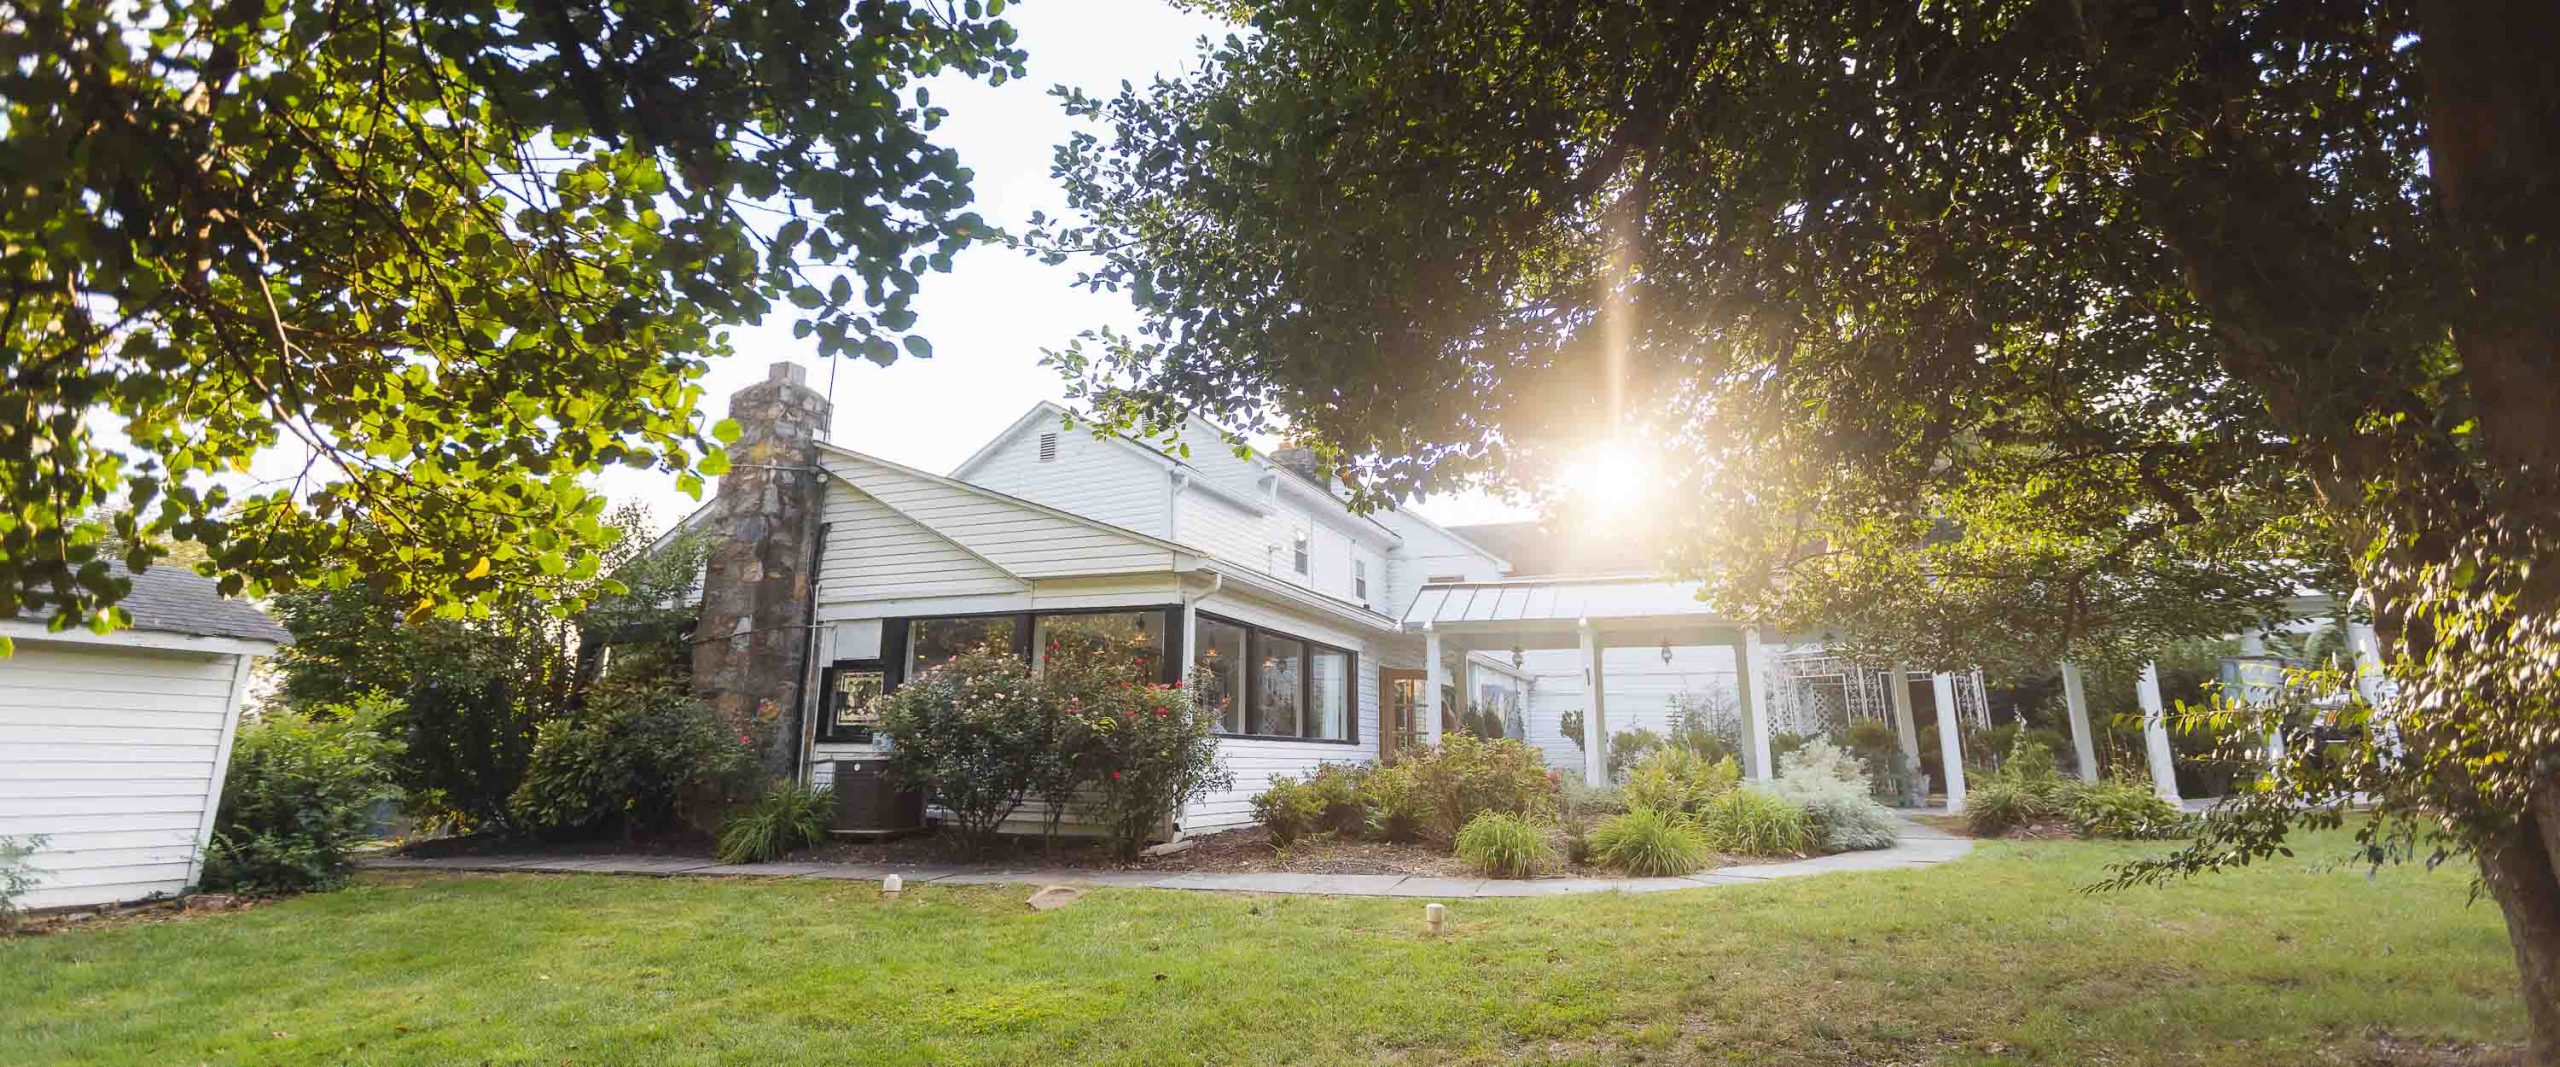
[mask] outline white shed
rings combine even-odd
[[[40,620],[0,619],[0,633],[14,642],[14,655],[0,659],[0,837],[46,839],[27,861],[38,881],[18,905],[32,909],[96,905],[183,894],[199,879],[251,663],[290,639],[286,632],[252,605],[220,597],[212,581],[166,566],[136,575],[123,605],[134,626],[101,637],[83,630],[49,634]]]

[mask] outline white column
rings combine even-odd
[[[1916,776],[1921,772],[1921,755],[1914,714],[1908,684],[1909,668],[1897,663],[1892,669],[1889,693],[1899,742],[1908,772]]]
[[[2059,664],[2067,714],[2079,773],[2083,781],[2096,782],[2099,777],[2092,727],[2082,674],[2075,662],[2066,660]]]
[[[1774,777],[1767,714],[1768,695],[1763,662],[1765,657],[1761,634],[1757,627],[1743,628],[1733,647],[1736,663],[1737,695],[1744,726],[1744,759],[1747,776],[1753,781],[1768,781]]]
[[[2242,658],[2237,671],[2239,690],[2235,700],[2252,709],[2265,708],[2272,700],[2276,686],[2268,680],[2272,672],[2280,679],[2281,671],[2270,672],[2262,658],[2266,653],[2263,633],[2251,632],[2241,636],[2239,653]],[[2271,767],[2280,765],[2283,759],[2285,742],[2280,719],[2271,717],[2264,735],[2264,752]]]
[[[2137,681],[2137,698],[2142,714],[2147,758],[2156,794],[2175,803],[2180,798],[2174,775],[2174,761],[2166,725],[2165,711],[2159,685],[2156,663],[2145,663]]]
[[[1426,647],[1426,690],[1423,712],[1425,721],[1421,735],[1426,745],[1436,747],[1442,742],[1442,691],[1447,675],[1441,636],[1433,629],[1425,631]]]
[[[1950,814],[1963,812],[1966,789],[1963,762],[1961,728],[1957,713],[1952,673],[1938,672],[1930,676],[1937,718],[1947,807]]]
[[[1607,783],[1607,747],[1609,734],[1605,724],[1605,677],[1603,647],[1595,630],[1586,620],[1578,626],[1580,661],[1583,671],[1585,701],[1583,727],[1584,780],[1589,784],[1598,785]]]
[[[2378,709],[2383,699],[2383,685],[2386,675],[2379,648],[2378,634],[2369,623],[2349,623],[2347,633],[2353,655],[2355,690],[2368,705]]]

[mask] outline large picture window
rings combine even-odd
[[[1207,617],[1197,619],[1196,637],[1199,647],[1194,656],[1198,677],[1194,697],[1201,706],[1215,714],[1221,731],[1233,734],[1245,734],[1246,685],[1251,675],[1247,649],[1248,630],[1244,627]]]
[[[908,621],[904,678],[911,679],[934,667],[947,663],[965,651],[976,649],[1005,653],[1020,653],[1016,643],[1019,620],[1017,616],[915,619]]]
[[[1200,676],[1195,698],[1218,715],[1219,728],[1225,733],[1242,736],[1347,742],[1356,740],[1356,656],[1350,652],[1311,642],[1296,636],[1203,615],[1198,619],[1194,665]]]
[[[1033,663],[1036,670],[1046,670],[1051,664],[1101,664],[1103,668],[1139,684],[1154,684],[1164,679],[1167,612],[1147,611],[1034,616],[1033,623]]]

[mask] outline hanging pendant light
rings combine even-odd
[[[1674,651],[1667,637],[1662,642],[1659,653],[1663,663],[1667,666],[1674,660]]]
[[[1510,656],[1511,665],[1516,669],[1524,667],[1525,661],[1525,652],[1521,646],[1516,645],[1511,649]]]

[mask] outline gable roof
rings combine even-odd
[[[1033,425],[1045,421],[1054,422],[1063,427],[1084,417],[1055,402],[1044,400],[1036,403],[1020,417],[997,434],[951,471],[949,478],[967,482],[978,469],[993,458],[1002,446]],[[1201,473],[1194,465],[1127,435],[1115,432],[1095,435],[1107,439],[1167,469]],[[1229,489],[1208,478],[1193,478],[1190,485],[1257,514],[1267,514],[1271,508],[1265,503]]]
[[[1172,568],[1182,558],[1200,556],[1197,549],[1010,495],[955,478],[938,475],[824,442],[818,444],[829,473],[885,506],[1007,574],[1020,578]]]
[[[1613,530],[1601,537],[1590,531],[1560,530],[1543,520],[1470,525],[1451,528],[1446,531],[1510,562],[1514,578],[1539,577],[1653,575],[1663,571],[1659,539],[1628,530]]]

